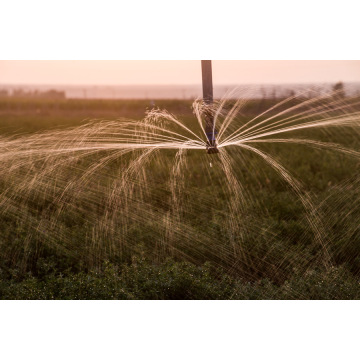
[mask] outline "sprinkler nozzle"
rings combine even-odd
[[[206,134],[208,140],[207,143],[206,149],[208,154],[214,154],[219,153],[216,142],[216,136],[215,136],[217,133],[215,129],[214,131],[208,132]]]
[[[215,154],[219,153],[219,151],[217,147],[215,146],[213,147],[207,146],[207,153],[210,154]]]

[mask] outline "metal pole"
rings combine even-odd
[[[203,94],[203,98],[206,104],[212,105],[213,101],[213,93],[212,72],[212,67],[211,60],[203,60],[201,61],[202,69],[202,78]]]
[[[213,94],[212,71],[212,67],[211,60],[201,60],[202,72],[203,99],[206,105],[212,105],[213,101]],[[208,154],[218,153],[219,152],[216,145],[216,131],[214,125],[214,117],[210,108],[205,114],[205,132],[208,140],[207,149]]]

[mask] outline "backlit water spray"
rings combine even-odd
[[[272,103],[259,113],[250,91],[213,102],[212,95],[193,103],[194,120],[190,123],[165,110],[155,109],[149,110],[143,120],[94,121],[76,128],[43,132],[25,136],[1,137],[0,142],[0,159],[1,175],[0,212],[14,223],[14,234],[0,234],[4,251],[8,251],[11,261],[22,261],[25,266],[33,257],[49,248],[56,250],[59,255],[74,256],[89,267],[98,267],[104,260],[122,261],[144,252],[155,261],[168,257],[200,263],[211,261],[237,274],[254,280],[262,271],[281,281],[285,270],[308,261],[301,245],[301,235],[312,238],[312,252],[317,253],[318,265],[329,267],[332,261],[330,238],[319,207],[308,188],[302,184],[305,179],[297,179],[282,162],[287,163],[286,152],[297,146],[340,154],[358,164],[360,156],[358,145],[360,125],[359,98],[344,98],[335,94],[301,93]],[[305,215],[303,220],[307,225],[296,243],[290,244],[288,239],[282,239],[272,223],[265,223],[262,216],[271,210],[263,198],[269,176],[275,173],[283,187],[289,187],[294,195],[291,201],[300,203]],[[286,248],[298,247],[298,256],[294,259],[284,251],[278,257],[279,243]],[[3,245],[14,238],[8,246]]]

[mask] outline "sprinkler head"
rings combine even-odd
[[[213,131],[205,133],[208,139],[206,148],[208,154],[214,154],[219,153],[216,142],[216,137],[217,131],[215,130]]]
[[[207,153],[210,154],[215,154],[219,153],[219,151],[217,147],[216,146],[212,147],[213,146],[207,146]]]

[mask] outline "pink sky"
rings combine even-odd
[[[106,85],[147,84],[196,84],[201,82],[200,60],[148,60],[112,60],[108,61],[100,60],[93,61],[89,60],[33,61],[23,60],[19,61],[5,60],[0,61],[0,84],[31,84]],[[214,60],[213,65],[213,76],[215,84],[288,83],[329,82],[343,81],[345,82],[360,81],[360,61],[333,61],[329,60],[309,61],[289,61],[277,60],[273,61],[223,60]]]

